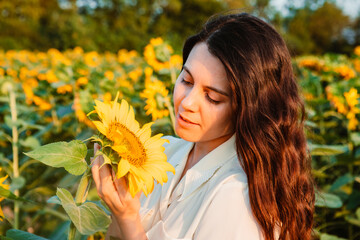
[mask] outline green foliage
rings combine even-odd
[[[329,193],[322,193],[319,195],[318,193],[316,196],[316,200],[315,205],[318,207],[337,208],[339,208],[343,206],[343,204],[340,198],[336,195]]]
[[[0,197],[2,197],[13,200],[20,201],[27,201],[26,199],[19,197],[15,195],[9,190],[5,189],[4,187],[0,186]]]
[[[143,0],[133,1],[121,0],[93,1],[91,6],[86,0],[79,4],[65,4],[71,1],[45,0],[32,0],[28,1],[18,0],[6,0],[0,2],[0,28],[6,30],[0,32],[0,49],[16,49],[45,50],[52,48],[63,50],[79,46],[88,51],[93,50],[103,52],[108,51],[115,52],[122,48],[140,50],[145,46],[151,37],[160,36],[167,38],[176,49],[180,49],[185,38],[191,34],[210,16],[226,9],[224,3],[215,0],[205,1],[200,0],[192,1],[170,0],[166,1],[156,0],[151,1]]]
[[[89,158],[93,155],[90,144],[81,142],[94,134],[94,127],[85,114],[93,110],[94,99],[106,101],[117,92],[133,106],[137,120],[142,124],[153,120],[152,130],[154,134],[161,132],[170,135],[174,135],[170,114],[153,119],[154,115],[144,111],[148,98],[140,94],[153,83],[158,83],[157,88],[164,87],[171,100],[171,90],[181,67],[179,56],[173,55],[171,48],[160,39],[153,39],[144,52],[145,57],[134,51],[120,50],[117,54],[109,53],[85,52],[80,48],[63,52],[53,49],[46,52],[10,51],[0,53],[0,165],[2,169],[0,177],[10,175],[2,184],[9,185],[10,191],[0,186],[0,196],[7,198],[0,203],[6,218],[0,226],[0,234],[7,232],[16,234],[29,230],[40,236],[65,236],[69,227],[69,217],[85,238],[88,233],[94,236],[104,230],[109,222],[106,211],[100,203],[96,191],[91,186],[89,175]],[[317,184],[315,226],[316,239],[356,239],[360,237],[360,129],[359,125],[360,57],[360,47],[351,58],[341,55],[328,54],[321,56],[305,56],[294,59],[294,67],[305,99],[307,116],[306,127],[309,150],[312,156],[313,174]],[[153,92],[156,105],[154,111],[167,109],[168,103],[162,99],[159,92]],[[74,213],[80,213],[90,219],[82,224]],[[15,227],[15,218],[18,214],[19,230],[6,231]],[[21,201],[20,211],[16,214],[14,204]],[[94,210],[101,220],[89,217]],[[89,139],[95,141],[103,141],[97,137]],[[57,194],[54,186],[60,186]],[[152,49],[156,56],[151,58]]]
[[[316,236],[320,239],[358,239],[360,235],[359,217],[356,213],[360,206],[360,169],[359,165],[360,161],[359,135],[360,131],[359,120],[360,106],[359,102],[360,96],[360,57],[354,54],[352,58],[341,55],[327,54],[322,56],[305,56],[294,59],[294,66],[305,98],[307,117],[307,133],[309,150],[312,156],[313,173],[319,190],[316,195],[316,207],[315,224]],[[354,53],[359,54],[357,48]]]
[[[292,14],[286,19],[285,23],[287,31],[284,35],[287,40],[288,46],[293,53],[298,55],[305,54],[322,54],[326,52],[344,52],[348,53],[353,49],[345,47],[354,43],[351,43],[344,37],[343,32],[346,28],[351,29],[352,25],[350,20],[335,3],[328,1],[305,1],[305,6],[301,8],[292,8]]]
[[[65,189],[58,188],[56,194],[59,198],[63,207],[69,216],[71,220],[75,225],[79,232],[84,235],[90,235],[95,233],[99,231],[105,231],[111,222],[110,217],[103,211],[101,207],[92,202],[86,202],[78,206],[75,202],[70,192]]]
[[[8,240],[6,239],[13,240],[25,240],[23,239],[32,240],[47,240],[47,239],[30,233],[23,231],[15,229],[12,229],[6,232],[6,238],[3,240]]]
[[[52,143],[39,147],[32,151],[24,154],[31,158],[35,159],[49,166],[56,167],[63,167],[71,174],[75,175],[79,175],[83,174],[88,166],[85,160],[86,155],[87,151],[86,145],[79,140],[75,140],[68,143],[66,142],[60,142]]]
[[[350,53],[355,44],[360,44],[359,24],[360,16],[353,20],[346,16],[334,2],[329,0],[307,0],[302,3],[290,2],[285,5],[290,14],[283,16],[283,12],[275,9],[271,5],[271,0],[211,0],[207,1],[199,0],[139,0],[135,1],[121,0],[81,1],[41,0],[2,0],[0,4],[0,30],[0,48],[7,50],[12,49],[46,50],[53,48],[64,50],[79,46],[88,51],[115,52],[122,48],[129,49],[142,50],[151,37],[160,36],[167,39],[178,53],[181,48],[185,39],[193,33],[211,16],[221,12],[238,9],[232,12],[246,11],[260,17],[274,24],[286,37],[288,45],[294,54],[324,53],[328,51]],[[344,29],[352,34],[344,35]]]
[[[108,101],[117,92],[133,106],[138,121],[142,124],[153,120],[152,130],[156,133],[174,134],[169,114],[161,115],[159,119],[153,118],[151,110],[147,115],[143,109],[147,104],[147,99],[155,97],[157,92],[153,92],[148,96],[139,96],[145,89],[155,83],[163,89],[166,95],[170,92],[181,67],[181,57],[173,54],[171,47],[159,38],[151,41],[147,48],[150,58],[145,58],[135,51],[120,50],[117,54],[109,53],[85,52],[80,48],[63,52],[53,49],[46,52],[12,51],[0,52],[0,153],[0,178],[8,174],[7,180],[0,184],[0,196],[5,197],[0,206],[4,210],[5,220],[0,226],[0,235],[4,235],[7,230],[14,228],[24,231],[31,231],[35,234],[53,239],[63,239],[68,234],[69,218],[73,221],[69,227],[75,226],[81,230],[83,240],[88,235],[100,238],[108,223],[108,211],[98,202],[99,198],[91,185],[90,166],[90,159],[93,155],[92,142],[83,143],[84,139],[95,141],[104,141],[99,138],[90,138],[95,132],[94,126],[85,115],[94,109],[94,99]],[[164,98],[169,100],[168,96],[158,96],[153,111],[166,110]],[[54,198],[56,191],[55,185],[67,190],[66,194]],[[72,214],[76,212],[89,220],[81,221]],[[100,220],[92,219],[94,211]],[[153,49],[156,56],[150,54]],[[19,211],[15,211],[17,202]],[[66,191],[62,190],[58,195]]]

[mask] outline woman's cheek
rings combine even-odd
[[[181,85],[180,87],[178,83],[177,83],[174,88],[173,98],[175,113],[177,113],[179,105],[180,105],[181,100],[181,96],[183,93],[183,89],[181,89]]]

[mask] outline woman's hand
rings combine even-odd
[[[92,175],[96,185],[97,191],[101,199],[107,204],[113,214],[120,215],[127,217],[131,217],[139,213],[140,207],[140,200],[139,202],[140,193],[133,198],[128,190],[128,188],[124,177],[120,178],[121,179],[117,179],[114,172],[107,164],[100,168],[104,161],[102,156],[98,156],[100,157],[95,158],[92,165]],[[95,152],[101,148],[96,142],[94,145],[94,155],[97,153]]]
[[[140,192],[133,198],[128,190],[128,188],[124,177],[117,179],[113,170],[107,165],[100,168],[104,161],[103,156],[98,156],[93,160],[92,167],[92,174],[97,190],[99,197],[105,202],[112,212],[112,219],[113,221],[109,229],[109,232],[114,233],[114,229],[118,229],[116,235],[122,239],[146,239],[146,236],[140,220],[139,212],[140,208]],[[100,147],[96,142],[94,145],[94,156],[96,152]]]

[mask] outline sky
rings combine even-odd
[[[344,12],[344,13],[354,18],[359,14],[360,10],[360,0],[335,0],[336,4],[342,8]],[[286,9],[283,7],[285,6],[287,2],[291,1],[293,0],[271,0],[271,5],[272,5],[278,9],[280,9],[280,10],[284,8],[284,10],[283,14],[286,14]]]

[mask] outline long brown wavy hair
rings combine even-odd
[[[251,207],[254,215],[262,229],[266,240],[273,240],[277,234],[280,240],[291,239],[310,239],[312,231],[314,207],[314,186],[311,174],[310,156],[307,151],[306,139],[304,131],[304,121],[305,115],[304,106],[292,68],[290,54],[283,39],[273,27],[260,19],[245,13],[216,16],[209,20],[198,34],[190,37],[186,40],[183,50],[183,59],[185,63],[194,45],[200,42],[205,42],[210,52],[220,60],[224,65],[232,92],[233,121],[235,125],[237,154],[247,175]]]

